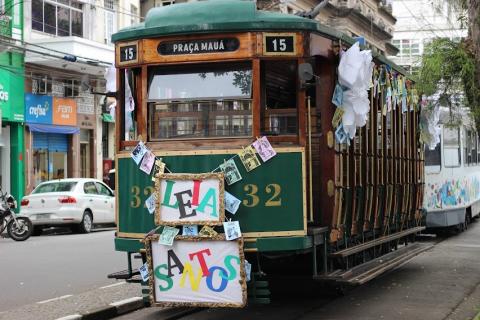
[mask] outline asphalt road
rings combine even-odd
[[[0,238],[0,312],[24,305],[50,299],[72,295],[115,283],[115,280],[107,279],[107,274],[126,268],[126,255],[114,251],[114,231],[97,231],[87,234],[43,235],[39,237],[33,237],[23,242],[16,242],[8,238]]]

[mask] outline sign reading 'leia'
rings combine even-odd
[[[178,55],[191,54],[214,53],[232,52],[238,50],[240,44],[238,38],[224,38],[222,39],[211,39],[189,40],[169,41],[161,42],[157,49],[158,53],[162,55]]]

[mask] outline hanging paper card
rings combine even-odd
[[[343,89],[338,83],[335,87],[335,88],[332,99],[332,103],[338,107],[341,107],[343,103]]]
[[[157,174],[163,174],[165,169],[165,163],[163,163],[161,159],[159,160],[155,160],[155,163],[153,168],[152,181],[155,181],[155,178]]]
[[[144,156],[140,166],[140,170],[141,170],[147,174],[150,174],[155,161],[155,156],[153,152],[149,151],[147,151]]]
[[[238,238],[241,237],[241,232],[240,228],[239,223],[238,221],[229,221],[223,223],[226,240],[233,240]]]
[[[149,279],[148,265],[149,264],[145,263],[138,269],[142,278],[143,283],[144,282],[147,282]]]
[[[137,165],[139,164],[142,159],[144,155],[148,150],[142,141],[140,141],[134,149],[131,154],[132,159],[134,160]]]
[[[262,164],[260,162],[256,155],[255,150],[252,146],[248,146],[240,151],[239,156],[247,172],[251,171]]]
[[[182,235],[185,236],[198,236],[198,226],[196,225],[184,225],[182,228]]]
[[[258,139],[252,144],[260,156],[263,162],[267,161],[276,155],[275,151],[272,147],[267,138],[265,136],[259,139]]]
[[[222,170],[225,175],[225,180],[229,186],[241,180],[243,178],[242,177],[233,159],[230,159],[219,166],[220,170]]]
[[[164,226],[162,233],[159,238],[159,243],[163,245],[172,246],[175,236],[179,233],[179,229],[167,226]]]
[[[348,137],[346,132],[345,132],[343,128],[343,124],[340,124],[337,129],[336,128],[335,135],[336,139],[339,144],[345,143]]]
[[[226,210],[231,213],[234,214],[236,213],[241,203],[241,200],[240,200],[231,194],[226,191],[225,192],[225,210]]]
[[[224,219],[224,177],[223,173],[185,174],[171,174],[165,173],[157,176],[156,183],[156,191],[158,199],[158,204],[155,216],[155,223],[158,225],[195,225],[199,224],[206,225],[220,225]]]
[[[207,226],[203,226],[199,232],[199,236],[204,237],[214,237],[218,235],[218,233],[211,227]]]
[[[343,114],[345,113],[344,109],[339,107],[340,108],[336,108],[335,112],[332,119],[332,124],[333,128],[337,128],[340,123],[342,120]]]
[[[225,237],[219,236],[211,238],[183,237],[179,236],[171,247],[159,245],[155,236],[146,242],[147,260],[149,265],[150,279],[150,297],[152,306],[170,307],[175,306],[216,307],[244,307],[247,297],[243,248],[243,243],[241,239],[233,241],[225,241]]]
[[[147,199],[145,202],[145,204],[150,214],[152,214],[155,212],[156,204],[156,197],[155,193],[152,193]]]
[[[246,259],[245,261],[245,266],[246,280],[248,283],[251,279],[251,272],[252,266]]]

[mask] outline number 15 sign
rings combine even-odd
[[[135,41],[133,42],[122,43],[117,46],[117,66],[121,66],[139,63],[138,62],[138,42]]]

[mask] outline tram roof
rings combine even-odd
[[[289,14],[257,10],[255,1],[233,0],[208,0],[170,5],[151,9],[147,14],[144,22],[123,29],[111,36],[113,42],[160,36],[190,34],[224,32],[259,31],[287,30],[319,32],[330,35],[337,39],[345,38],[346,42],[352,42],[345,35],[327,27],[320,25],[317,21]]]
[[[340,40],[347,44],[352,45],[356,40],[341,32],[323,25],[317,21],[290,14],[257,10],[255,1],[243,0],[204,0],[170,5],[151,9],[147,14],[144,22],[127,27],[112,35],[112,42],[172,35],[182,35],[253,31],[308,31],[318,33],[330,38]],[[405,74],[405,70],[381,55],[374,55],[374,58]]]

